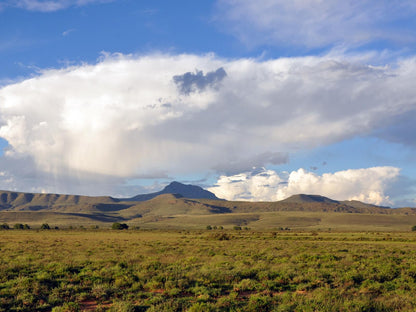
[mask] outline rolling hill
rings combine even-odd
[[[26,223],[35,225],[47,222],[61,226],[78,225],[108,224],[114,222],[125,222],[147,228],[200,228],[212,224],[227,226],[240,225],[263,229],[270,229],[282,227],[311,228],[323,227],[343,229],[349,229],[354,226],[364,230],[373,229],[377,230],[390,229],[404,230],[416,223],[416,208],[399,208],[395,209],[367,204],[357,201],[338,201],[323,196],[302,194],[292,196],[282,201],[265,202],[228,201],[219,199],[212,193],[197,186],[173,182],[159,192],[147,194],[142,194],[129,198],[115,198],[107,196],[97,197],[74,195],[27,193],[4,191],[0,191],[0,222]]]

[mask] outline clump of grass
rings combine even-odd
[[[228,240],[232,239],[232,235],[231,235],[227,233],[214,233],[210,235],[209,234],[209,238],[214,240],[225,241],[223,240]]]

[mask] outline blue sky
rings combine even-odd
[[[54,0],[2,0],[0,8],[0,188],[24,191],[126,196],[159,189],[172,180],[198,184],[227,199],[262,200],[278,200],[297,193],[314,193],[337,199],[355,199],[394,207],[416,205],[416,165],[415,142],[416,93],[413,82],[416,77],[416,5],[411,1],[296,1],[273,0],[251,1],[222,0],[212,1]]]

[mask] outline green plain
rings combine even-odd
[[[410,231],[404,232],[351,232],[310,230],[306,231],[198,230],[123,230],[0,230],[0,311],[225,311],[415,311],[416,305],[416,234]],[[313,215],[306,215],[302,222],[313,223]]]

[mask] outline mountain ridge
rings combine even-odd
[[[175,227],[192,226],[199,224],[221,224],[226,225],[265,224],[305,224],[306,220],[311,224],[324,224],[324,219],[333,224],[333,218],[347,223],[346,229],[351,222],[360,222],[372,215],[379,224],[379,228],[384,228],[386,224],[395,225],[399,217],[402,226],[411,222],[416,222],[416,208],[391,208],[378,206],[357,201],[338,201],[319,195],[297,194],[280,201],[270,202],[257,202],[220,200],[216,196],[200,187],[173,182],[160,191],[148,194],[141,194],[128,198],[115,198],[108,196],[90,196],[59,194],[27,193],[10,191],[0,191],[0,222],[31,222],[35,224],[42,222],[60,222],[64,224],[84,224],[117,222],[130,222],[151,227],[157,227],[175,223]],[[280,217],[288,214],[294,215],[285,219]],[[308,217],[311,213],[320,217]],[[355,219],[350,222],[352,214]]]

